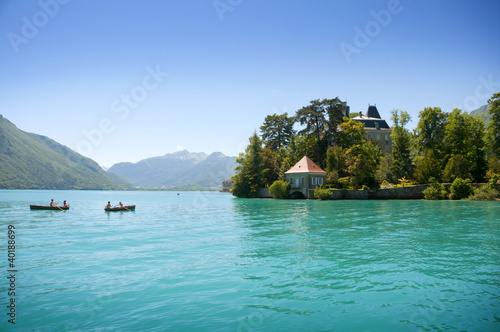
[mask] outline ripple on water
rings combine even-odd
[[[0,191],[0,221],[2,225],[15,224],[17,233],[17,261],[19,265],[19,327],[25,330],[38,329],[42,331],[73,330],[187,330],[311,330],[316,331],[345,330],[495,330],[499,325],[500,287],[500,228],[498,224],[499,205],[479,202],[369,201],[291,201],[234,199],[230,195],[217,193],[123,192],[94,192]],[[72,207],[68,212],[29,211],[29,202],[42,203],[53,197],[70,201]],[[107,200],[137,203],[136,212],[106,213],[102,209]],[[0,284],[0,289],[5,296],[6,284]],[[5,269],[5,260],[0,260],[0,268]],[[1,321],[0,330],[4,329],[6,322]]]

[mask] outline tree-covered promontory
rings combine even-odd
[[[327,172],[326,186],[330,188],[378,188],[382,185],[391,186],[410,183],[453,182],[457,179],[480,182],[497,178],[500,173],[500,92],[493,95],[489,102],[489,124],[486,128],[481,118],[458,109],[447,112],[438,107],[427,107],[419,112],[417,125],[413,132],[407,129],[408,123],[413,120],[407,111],[397,109],[391,111],[392,131],[391,135],[392,147],[390,154],[381,150],[364,129],[364,123],[353,119],[353,114],[345,114],[346,104],[337,97],[333,98],[316,99],[296,111],[295,115],[291,116],[286,113],[267,116],[261,128],[262,140],[257,133],[253,134],[246,152],[237,159],[238,165],[234,178],[235,182],[233,194],[239,197],[256,197],[258,188],[271,186],[277,180],[285,180],[284,173],[306,155]]]

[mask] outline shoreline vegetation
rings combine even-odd
[[[446,199],[495,200],[499,198],[498,183],[500,171],[500,91],[488,100],[486,123],[479,116],[456,109],[446,113],[438,107],[427,107],[419,113],[418,124],[412,132],[405,127],[412,119],[408,112],[396,109],[391,111],[392,128],[390,136],[392,152],[381,151],[373,135],[368,135],[363,122],[352,118],[352,112],[347,118],[348,106],[337,97],[332,99],[313,100],[290,117],[287,113],[268,115],[260,128],[261,136],[254,132],[245,151],[237,157],[232,193],[236,197],[259,198],[264,190],[277,193],[271,197],[284,199],[289,198],[294,190],[284,174],[303,157],[307,156],[326,172],[325,186],[315,186],[313,197],[321,199],[335,199],[339,192],[366,192],[365,196],[368,200],[371,192],[380,191],[396,193],[401,188],[420,188],[419,198],[431,200]]]
[[[435,183],[414,185],[394,188],[360,189],[331,189],[318,186],[314,191],[313,199],[320,200],[458,200],[481,201],[491,201],[500,200],[499,196],[500,184],[484,183],[464,185],[461,179],[457,181],[461,184],[445,183],[441,184]],[[285,199],[289,195],[277,195],[269,188],[261,188],[256,198],[269,199]],[[436,191],[436,184],[438,188]]]

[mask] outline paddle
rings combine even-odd
[[[63,210],[63,209],[57,205],[55,203],[54,206],[55,206],[61,210],[62,212]]]
[[[125,209],[129,211],[132,211],[124,206],[119,206],[118,207]],[[117,206],[117,205],[114,206],[117,207]]]

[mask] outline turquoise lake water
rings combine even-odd
[[[3,277],[0,281],[0,330],[33,331],[500,331],[500,202],[424,201],[292,201],[235,199],[230,194],[211,192],[152,192],[62,191],[0,191],[0,270]],[[8,225],[14,225],[16,234],[15,279],[16,327],[8,322],[9,284],[7,239]],[[29,211],[29,204],[47,205],[51,198],[60,203],[65,199],[72,205],[69,211]],[[138,205],[135,212],[103,212],[108,200]]]

